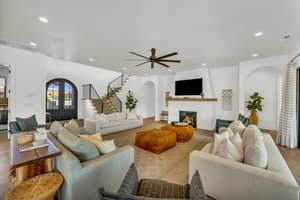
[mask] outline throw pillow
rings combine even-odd
[[[194,200],[199,200],[203,199],[203,200],[207,199],[201,180],[200,175],[198,171],[197,169],[193,176],[191,181],[189,195],[189,199]]]
[[[65,123],[64,127],[73,134],[77,136],[81,135],[80,134],[80,128],[78,124],[75,120],[71,119],[73,120],[68,121],[70,122]]]
[[[36,119],[36,115],[32,115],[31,117],[25,118],[16,118],[16,122],[18,126],[21,131],[32,131],[37,129],[38,128],[38,124]]]
[[[51,124],[50,129],[50,131],[53,135],[57,137],[58,133],[63,129],[65,128],[57,121],[55,121]]]
[[[114,143],[114,140],[109,140],[101,142],[98,146],[97,146],[101,153],[106,154],[111,152],[117,149],[116,148],[116,147]]]
[[[57,137],[60,142],[65,146],[73,153],[74,153],[81,162],[84,161],[86,161],[99,157],[100,154],[95,145],[87,141],[81,139],[77,137],[71,133],[66,129],[62,129],[58,134]]]
[[[230,133],[228,132],[230,131],[226,131],[221,134],[219,134],[215,133],[213,139],[212,145],[211,148],[211,152],[212,154],[216,154],[218,152],[220,144],[221,144],[224,139],[228,138]]]
[[[255,135],[258,135],[259,137],[263,137],[263,135],[260,130],[259,130],[257,126],[253,125],[251,125],[247,127],[244,132],[242,139],[243,145],[245,149],[248,145],[255,143],[254,142]]]
[[[91,143],[92,143],[98,147],[102,142],[102,138],[100,133],[96,133],[98,134],[88,135],[79,135],[80,138],[90,142]]]
[[[132,112],[128,112],[127,115],[127,120],[136,120],[137,118],[137,117],[136,113]]]
[[[243,132],[246,127],[244,125],[241,121],[235,121],[233,122],[229,125],[229,127],[232,131],[234,133],[238,132],[242,137]]]
[[[121,112],[117,112],[116,114],[115,112],[115,119],[118,120],[125,120],[126,118],[126,113]]]
[[[123,193],[136,194],[137,192],[138,187],[139,183],[139,178],[137,169],[134,163],[130,165],[130,167],[124,178],[122,183],[119,189],[118,188],[118,193]]]
[[[234,133],[234,135],[230,137],[230,141],[239,149],[239,151],[243,152],[243,145],[241,137],[239,133],[237,132],[238,133]]]
[[[215,154],[226,159],[234,160],[235,161],[242,162],[243,160],[243,150],[242,148],[238,148],[235,144],[233,144],[229,138],[227,138],[223,140],[219,147],[219,149],[217,153]]]
[[[245,150],[245,163],[253,166],[262,168],[266,168],[268,163],[268,153],[263,140],[263,137],[258,136],[260,135],[255,135],[254,138],[254,143],[247,146]]]
[[[115,113],[110,113],[112,114],[107,114],[106,116],[109,121],[112,122],[110,121],[115,121],[116,120]]]

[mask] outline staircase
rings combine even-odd
[[[112,81],[108,84],[106,93],[102,96],[99,95],[95,89],[92,84],[87,84],[82,86],[83,88],[83,99],[86,100],[90,100],[90,101],[96,109],[97,113],[102,114],[100,113],[109,114],[115,112],[122,112],[122,101],[118,98],[117,94],[121,91],[124,85],[129,79],[131,75],[130,74],[122,73],[122,75],[121,75]]]

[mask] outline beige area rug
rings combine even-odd
[[[118,147],[121,147],[127,145],[132,145],[135,149],[135,161],[138,168],[139,174],[141,178],[146,178],[159,179],[168,181],[180,184],[184,184],[188,183],[189,169],[189,154],[194,150],[201,150],[207,143],[211,141],[211,137],[203,131],[199,130],[195,130],[195,133],[193,137],[190,141],[183,143],[177,143],[177,145],[165,151],[160,154],[156,154],[146,150],[139,148],[134,145],[136,133],[140,131],[153,129],[154,128],[159,128],[163,126],[162,123],[151,121],[153,122],[146,122],[144,126],[140,128],[133,129],[106,136],[103,136],[103,139],[113,139]]]

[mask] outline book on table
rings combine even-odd
[[[46,140],[41,140],[43,141],[39,141],[35,142],[37,141],[29,142],[24,144],[20,144],[19,147],[19,151],[22,152],[28,151],[40,148],[47,147],[49,145]]]

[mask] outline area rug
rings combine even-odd
[[[151,178],[164,180],[169,181],[180,184],[184,184],[188,183],[189,158],[189,154],[194,150],[201,150],[205,145],[211,141],[211,136],[205,133],[200,130],[196,130],[194,135],[192,139],[187,142],[183,143],[178,142],[176,146],[169,149],[159,154],[156,154],[146,150],[139,148],[134,145],[136,133],[140,131],[153,129],[154,128],[161,128],[164,124],[156,122],[147,122],[143,127],[117,133],[106,136],[103,136],[103,139],[113,139],[118,147],[129,145],[133,146],[135,149],[135,161],[141,178]]]

